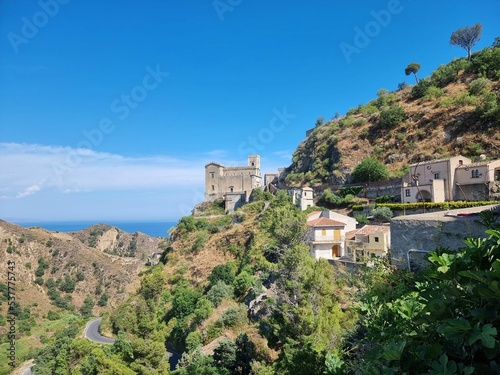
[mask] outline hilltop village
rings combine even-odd
[[[302,211],[309,210],[307,221],[309,232],[310,255],[317,259],[321,258],[349,265],[368,260],[373,256],[386,257],[390,254],[393,264],[403,267],[421,263],[423,254],[435,249],[436,245],[460,247],[464,238],[474,236],[482,231],[473,219],[480,211],[498,209],[495,204],[455,210],[441,209],[425,210],[425,203],[466,202],[493,202],[500,199],[500,160],[487,160],[483,154],[477,162],[461,155],[415,163],[409,166],[408,173],[399,179],[384,180],[362,186],[365,198],[374,202],[380,196],[393,195],[393,202],[406,203],[424,202],[423,211],[394,218],[390,222],[360,225],[353,216],[330,210],[312,210],[326,186],[287,187],[284,181],[285,168],[280,169],[277,173],[261,175],[260,155],[249,155],[247,166],[225,166],[215,162],[208,163],[205,167],[205,201],[224,200],[225,213],[230,213],[252,201],[252,194],[255,188],[274,193],[280,190],[286,190],[294,202]],[[446,236],[441,234],[445,225],[449,226]],[[336,189],[355,184],[331,186]],[[425,238],[421,234],[424,227],[427,234]]]

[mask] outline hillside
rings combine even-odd
[[[292,186],[349,183],[352,169],[365,157],[374,157],[386,164],[392,176],[400,176],[410,163],[461,154],[473,158],[483,154],[491,158],[500,156],[500,47],[491,47],[473,54],[472,60],[458,59],[439,67],[432,74],[415,85],[392,92],[382,89],[378,91],[376,99],[349,110],[344,116],[326,121],[319,117],[315,127],[309,135],[297,148],[293,155],[293,161],[286,171],[286,182]]]
[[[55,309],[48,293],[51,280],[55,282],[61,295],[68,298],[68,307],[80,308],[86,296],[91,296],[96,302],[104,294],[109,296],[107,305],[112,307],[121,302],[135,286],[139,273],[144,267],[147,256],[159,250],[160,239],[150,237],[141,233],[126,233],[114,227],[101,224],[92,226],[84,230],[70,233],[52,232],[38,227],[26,228],[0,220],[0,273],[7,275],[7,260],[15,261],[16,286],[20,305],[29,305],[34,300],[39,305],[32,309],[44,316],[49,309]],[[95,314],[105,306],[95,306]],[[62,286],[66,280],[66,294]],[[3,315],[7,306],[2,306]],[[60,300],[61,308],[66,305]]]
[[[84,230],[70,233],[54,232],[37,227],[26,228],[0,220],[0,271],[2,275],[2,293],[0,300],[0,335],[5,337],[9,326],[4,323],[8,308],[7,299],[7,279],[9,262],[14,262],[11,271],[15,278],[15,295],[18,312],[17,340],[30,339],[29,347],[34,348],[41,344],[40,337],[30,337],[31,333],[65,316],[98,314],[114,308],[125,300],[138,286],[140,272],[146,269],[145,262],[150,254],[161,251],[163,244],[159,238],[153,238],[141,233],[126,233],[114,227],[101,224],[92,226]]]

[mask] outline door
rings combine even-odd
[[[333,245],[332,248],[332,257],[334,258],[339,257],[339,245]]]

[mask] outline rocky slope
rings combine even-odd
[[[0,265],[1,281],[6,284],[9,260],[15,264],[12,271],[15,275],[16,299],[22,307],[31,306],[32,316],[45,316],[49,310],[70,309],[80,309],[86,297],[91,297],[95,304],[93,312],[97,314],[103,309],[112,308],[122,302],[138,285],[140,271],[145,269],[146,258],[153,253],[163,251],[160,247],[164,245],[160,238],[153,238],[141,233],[126,233],[114,227],[101,224],[93,226],[81,231],[69,233],[53,232],[38,227],[26,228],[0,220]],[[4,302],[0,307],[0,311],[5,317],[8,306]],[[6,327],[0,327],[0,332]]]
[[[471,63],[464,59],[454,60],[448,64],[440,66],[431,76],[421,81],[416,85],[393,92],[381,89],[374,100],[351,109],[344,116],[325,121],[320,118],[311,133],[297,148],[293,156],[293,162],[287,169],[286,181],[292,186],[302,185],[339,184],[349,182],[352,169],[365,157],[375,157],[386,164],[394,177],[401,175],[409,164],[422,160],[446,157],[459,154],[473,158],[483,154],[490,158],[500,158],[500,47],[485,49],[473,55]]]

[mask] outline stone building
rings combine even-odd
[[[254,189],[261,186],[260,155],[248,155],[248,165],[244,166],[228,167],[214,162],[208,163],[205,167],[205,201],[212,201],[218,199],[226,199],[226,211],[230,211],[248,202],[249,197]]]
[[[309,187],[303,187],[301,188],[292,189],[289,193],[292,197],[292,203],[296,205],[303,211],[310,207],[314,206],[314,190]]]
[[[366,260],[373,256],[383,257],[387,256],[390,246],[390,227],[387,225],[364,225],[362,228],[347,232],[345,236],[346,238],[346,243],[347,255],[355,262]]]
[[[451,158],[427,161],[413,164],[409,167],[409,173],[403,177],[401,192],[401,199],[402,203],[423,201],[434,202],[441,202],[462,200],[475,201],[500,199],[500,160],[473,162],[468,158],[460,155]]]
[[[401,202],[404,203],[424,201],[431,202],[442,202],[454,200],[455,175],[455,171],[459,166],[471,163],[469,158],[460,155],[453,157],[443,159],[420,162],[410,165],[408,174],[404,176],[401,191]]]

